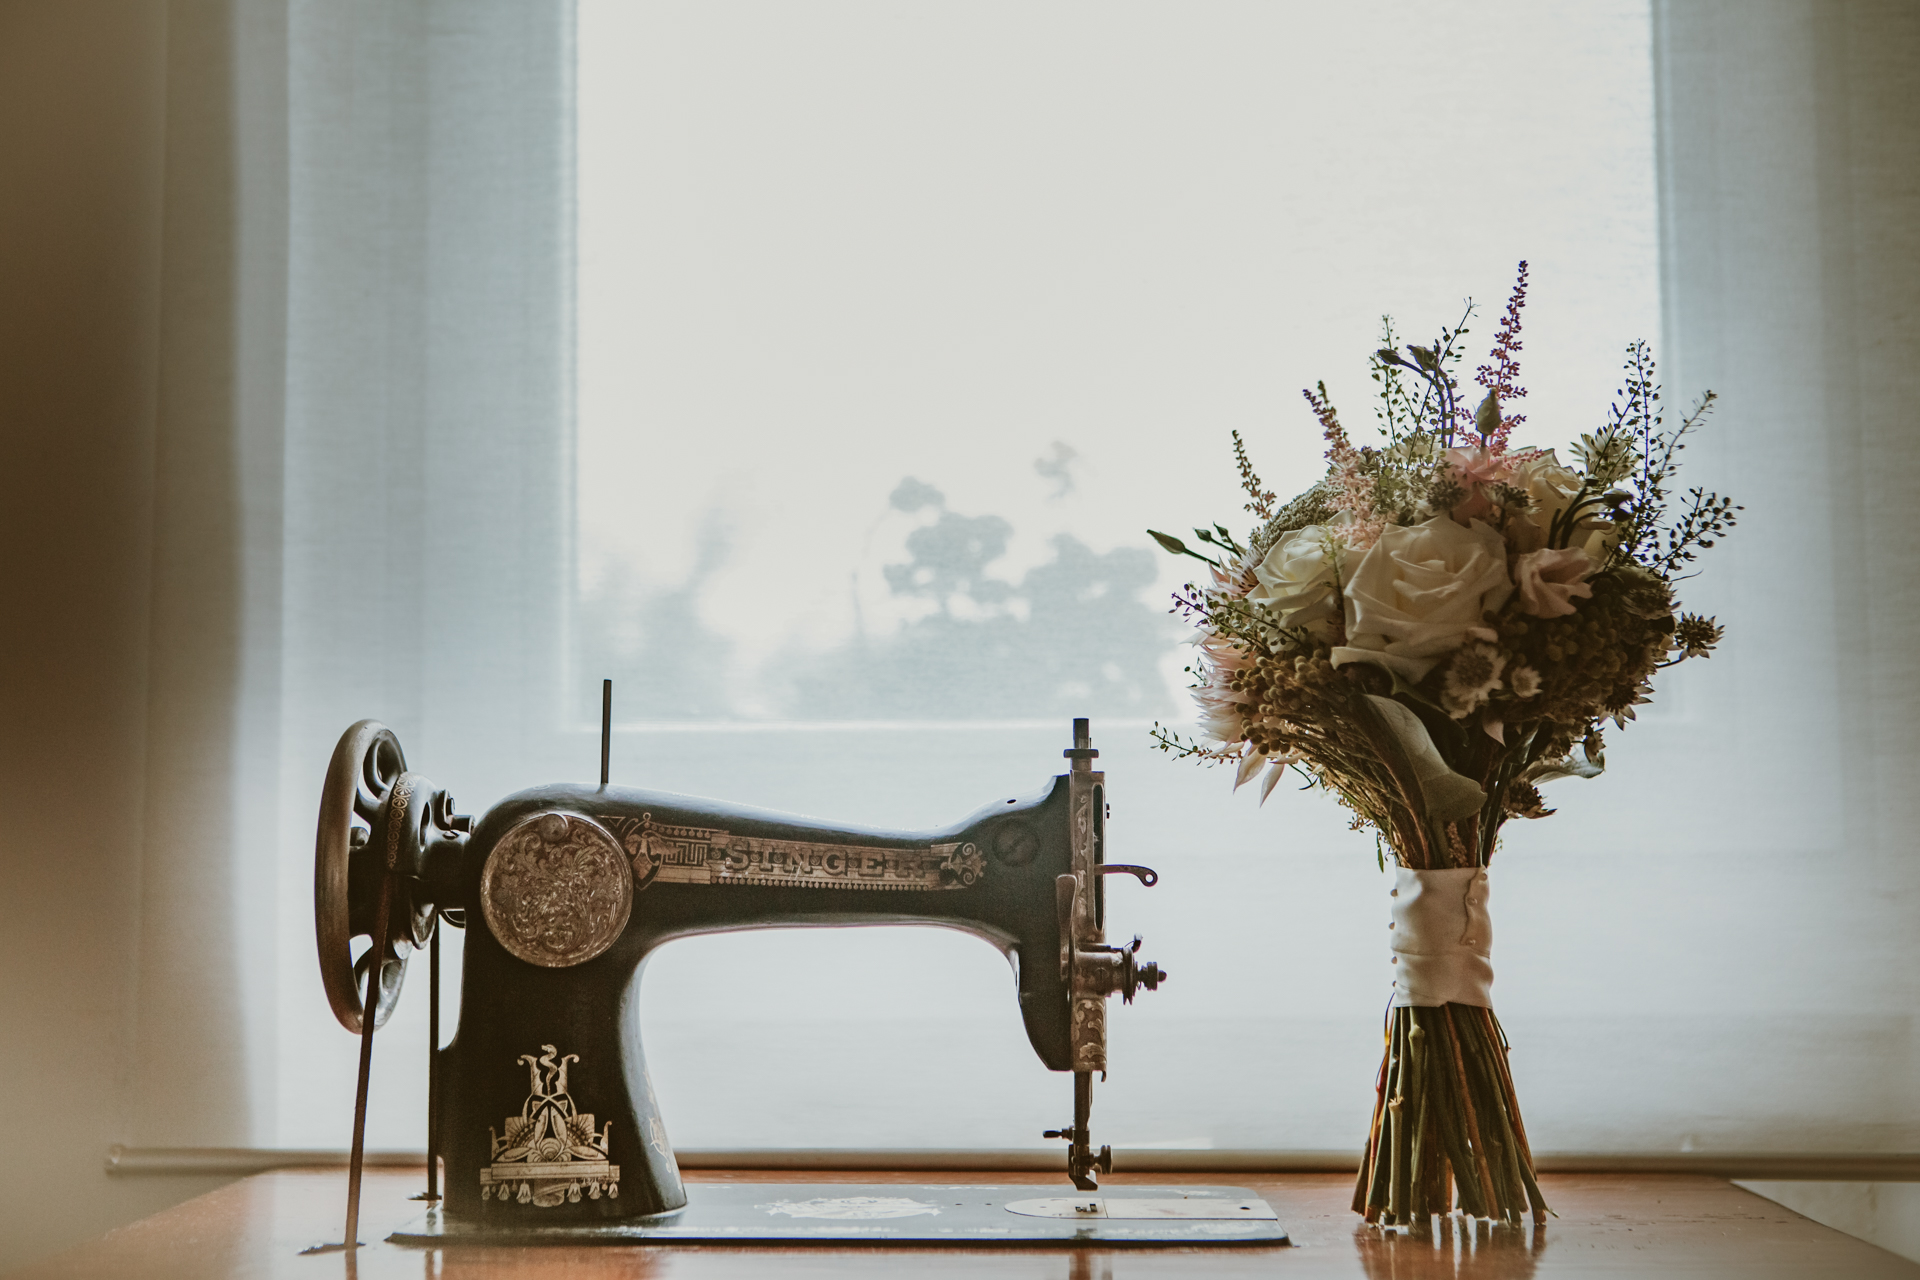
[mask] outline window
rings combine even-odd
[[[1353,425],[1368,413],[1364,362],[1384,308],[1418,329],[1456,320],[1464,293],[1479,297],[1486,335],[1520,256],[1534,264],[1526,359],[1532,422],[1556,442],[1604,410],[1624,342],[1659,330],[1648,16],[1644,5],[1203,8],[1000,5],[636,6],[587,2],[580,32],[579,694],[583,721],[602,674],[616,677],[618,779],[861,822],[930,827],[1057,773],[1071,715],[1091,715],[1114,798],[1114,856],[1160,868],[1160,888],[1117,887],[1109,928],[1143,933],[1171,983],[1113,1018],[1114,1070],[1096,1105],[1100,1140],[1129,1145],[1348,1148],[1362,1134],[1384,993],[1383,890],[1369,846],[1322,796],[1228,797],[1228,777],[1169,762],[1148,749],[1151,720],[1185,717],[1183,630],[1164,606],[1185,575],[1142,531],[1217,519],[1243,525],[1227,433],[1238,428],[1273,487],[1294,493],[1318,474],[1320,443],[1297,390],[1323,376]],[[966,937],[905,930],[755,934],[673,943],[648,967],[644,1011],[650,1063],[682,1146],[1030,1146],[1067,1106],[1066,1084],[1032,1060],[999,955]]]
[[[1646,5],[1175,8],[1141,5],[647,5],[582,0],[578,33],[578,395],[575,590],[558,733],[482,761],[446,733],[416,761],[478,812],[511,789],[593,769],[599,678],[616,679],[615,781],[894,827],[936,826],[1060,772],[1070,716],[1090,714],[1113,798],[1113,856],[1160,869],[1159,888],[1114,887],[1109,932],[1141,932],[1172,980],[1112,1019],[1114,1073],[1096,1100],[1096,1140],[1119,1146],[1353,1148],[1363,1133],[1384,994],[1383,888],[1369,844],[1320,796],[1230,797],[1227,776],[1171,763],[1149,749],[1149,723],[1185,717],[1183,629],[1164,610],[1182,567],[1149,544],[1144,528],[1243,522],[1227,433],[1239,429],[1270,486],[1295,492],[1318,474],[1320,442],[1297,391],[1323,377],[1354,428],[1366,424],[1365,357],[1384,309],[1415,330],[1455,320],[1465,293],[1482,303],[1484,336],[1521,256],[1533,263],[1526,360],[1531,422],[1550,440],[1577,433],[1606,405],[1620,346],[1659,328],[1648,21]],[[649,1062],[679,1147],[1038,1147],[1071,1095],[1026,1047],[1004,960],[979,941],[933,929],[765,932],[671,943],[648,966],[642,1005]],[[279,1031],[272,1136],[280,1146],[337,1146],[351,1097],[353,1043],[315,1018],[304,878],[283,873],[281,988],[302,1002]],[[1543,1084],[1581,1054],[1577,1034],[1528,1026],[1521,1089],[1537,1144],[1563,1148],[1643,1141],[1607,1115],[1562,1107]],[[370,1146],[419,1147],[426,1002],[413,992],[377,1054]],[[1559,1009],[1546,991],[1522,854],[1502,937],[1503,1014]],[[449,930],[446,1035],[457,1013],[458,934]],[[1515,832],[1510,849],[1548,848],[1563,830]]]

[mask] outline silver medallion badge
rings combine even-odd
[[[555,968],[581,964],[605,952],[625,929],[632,906],[633,880],[626,851],[603,826],[578,814],[550,811],[523,818],[496,845],[486,860],[481,879],[482,908],[488,928],[509,953],[528,963]]]

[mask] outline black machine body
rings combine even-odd
[[[1019,1011],[1034,1052],[1048,1069],[1075,1073],[1075,1123],[1048,1135],[1068,1139],[1068,1176],[1088,1190],[1111,1158],[1091,1146],[1088,1125],[1093,1073],[1105,1073],[1107,996],[1156,988],[1165,974],[1130,947],[1105,944],[1103,876],[1122,872],[1154,884],[1151,870],[1106,862],[1106,787],[1084,720],[1076,721],[1069,768],[1032,799],[994,802],[954,826],[916,833],[842,826],[713,800],[616,786],[552,785],[515,793],[474,822],[454,813],[449,797],[406,767],[390,731],[364,721],[342,738],[323,803],[315,888],[322,970],[335,1013],[349,1030],[362,1031],[363,990],[383,1022],[398,996],[408,956],[442,920],[467,928],[458,1032],[434,1060],[429,1144],[445,1159],[444,1212],[450,1220],[515,1229],[629,1222],[679,1210],[687,1201],[639,1035],[645,960],[665,941],[696,934],[771,927],[917,924],[960,929],[997,946],[1012,962]],[[371,980],[372,949],[351,965],[348,940],[385,924],[378,982]]]

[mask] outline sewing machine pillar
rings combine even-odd
[[[459,1217],[494,1217],[519,1206],[560,1210],[568,1220],[629,1218],[675,1210],[686,1198],[648,1072],[633,1002],[639,988],[639,958],[629,943],[572,969],[555,969],[524,963],[478,928],[470,930],[463,976],[463,1005],[458,1034],[440,1056],[442,1110],[439,1121],[447,1168],[446,1209]]]

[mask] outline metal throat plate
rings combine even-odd
[[[449,1221],[436,1209],[388,1237],[395,1243],[414,1245],[646,1244],[960,1246],[1272,1246],[1288,1244],[1288,1235],[1270,1206],[1248,1189],[1229,1186],[1122,1186],[1076,1195],[1035,1195],[1054,1189],[1036,1185],[689,1183],[689,1204],[679,1211],[626,1223],[573,1226],[540,1225],[530,1217],[525,1226]]]

